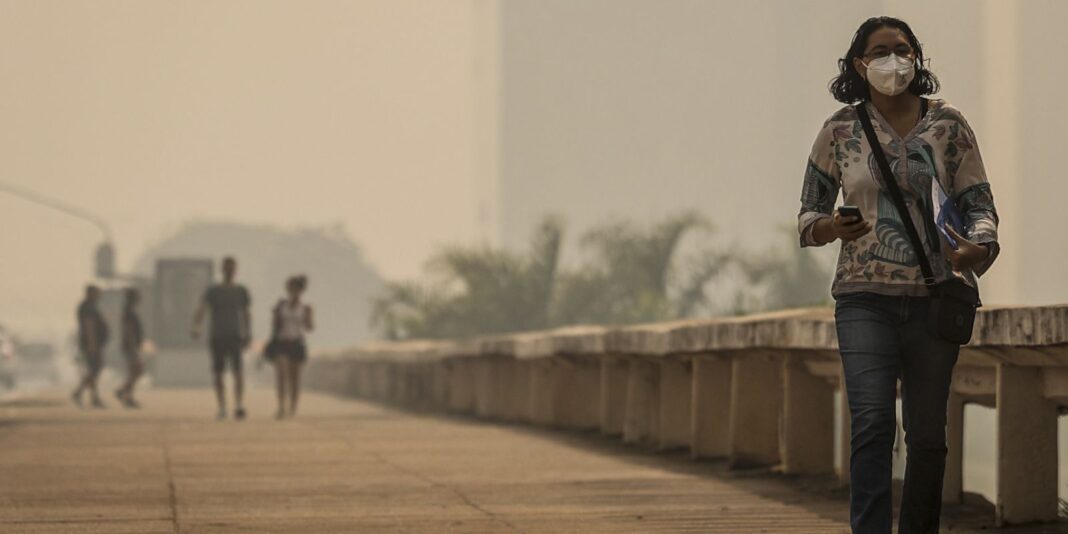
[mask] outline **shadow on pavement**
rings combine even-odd
[[[752,469],[730,469],[724,459],[705,459],[693,460],[684,449],[660,450],[649,444],[629,444],[622,442],[619,436],[607,436],[595,431],[581,431],[559,428],[537,427],[521,423],[484,419],[462,414],[451,414],[386,405],[379,405],[402,413],[472,425],[490,424],[533,439],[545,440],[571,447],[610,456],[634,464],[681,474],[713,478],[760,496],[783,503],[798,506],[827,519],[848,523],[849,490],[833,476],[807,476],[785,475],[766,468]],[[995,525],[995,506],[979,494],[966,493],[962,504],[948,505],[944,507],[941,531],[966,534],[985,532],[997,532],[1001,534],[1068,534],[1068,520],[1063,518],[1059,523],[1010,526],[999,528]],[[899,507],[900,481],[895,479],[895,512]]]

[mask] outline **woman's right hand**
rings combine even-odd
[[[858,239],[872,230],[870,223],[853,216],[842,216],[836,209],[831,217],[819,219],[812,230],[812,235],[817,242],[824,244],[840,239],[844,242],[849,242]]]
[[[832,231],[836,238],[840,239],[844,242],[848,242],[856,240],[870,232],[873,229],[871,223],[856,216],[841,216],[837,208],[833,214],[830,226]]]

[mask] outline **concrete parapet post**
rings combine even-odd
[[[1057,413],[1056,406],[1043,397],[1042,369],[998,364],[996,402],[997,450],[997,472],[996,521],[999,525],[1056,520],[1058,512],[1058,490]]]
[[[461,413],[470,413],[474,411],[475,398],[474,393],[474,379],[472,366],[467,358],[454,358],[445,362],[448,369],[448,407],[450,411]]]
[[[503,358],[496,361],[493,368],[494,380],[494,401],[491,412],[494,417],[507,421],[520,421],[521,407],[525,404],[527,388],[520,388],[517,384],[519,377],[519,364],[514,358]]]
[[[964,419],[965,399],[958,394],[951,391],[947,405],[947,445],[948,451],[946,459],[942,499],[944,504],[958,504],[962,502],[963,492],[963,463]]]
[[[305,377],[305,381],[309,388],[316,388],[328,391],[333,391],[333,388],[328,384],[326,379],[329,377],[327,370],[330,365],[322,359],[313,358],[306,364]]]
[[[327,362],[323,361],[306,364],[305,379],[309,387],[323,390],[338,394],[346,393],[345,386],[347,375],[347,367],[341,360]]]
[[[555,424],[556,385],[556,375],[551,361],[547,358],[541,358],[531,362],[529,369],[529,376],[528,419],[535,424],[548,426]]]
[[[590,359],[559,356],[552,358],[552,366],[556,391],[554,411],[554,423],[559,426],[572,429],[587,430],[598,429],[600,421],[600,368],[598,362]]]
[[[512,363],[512,389],[510,392],[511,399],[510,406],[510,419],[517,421],[530,422],[530,410],[529,405],[530,401],[531,381],[531,363],[524,360],[514,360]]]
[[[363,395],[360,382],[361,370],[359,362],[353,361],[339,362],[343,364],[332,370],[335,378],[331,378],[342,388],[335,390],[335,393],[345,395],[358,397]]]
[[[601,433],[607,435],[621,435],[623,431],[623,425],[626,409],[629,366],[627,359],[623,357],[607,355],[600,358],[600,417],[599,421]]]
[[[778,464],[780,460],[779,447],[779,423],[782,405],[781,364],[778,358],[766,351],[741,351],[732,355],[731,408],[728,460],[731,467],[768,466]]]
[[[392,381],[391,364],[387,362],[373,362],[371,372],[374,381],[373,392],[373,398],[382,401],[389,402],[391,398],[391,394],[393,387]]]
[[[373,370],[373,366],[368,362],[353,362],[354,370],[353,372],[356,373],[359,386],[359,391],[358,396],[368,399],[374,398],[375,387]]]
[[[412,366],[413,374],[411,387],[409,389],[408,402],[421,409],[424,409],[431,405],[432,397],[432,365],[426,362],[422,362]]]
[[[431,404],[435,410],[444,410],[448,409],[448,369],[443,361],[435,361],[431,367]]]
[[[307,377],[307,382],[310,387],[316,388],[335,393],[340,391],[336,382],[332,377],[336,375],[335,369],[339,368],[338,361],[316,360],[312,359],[308,364]]]
[[[414,363],[400,366],[401,372],[401,379],[403,386],[400,392],[400,402],[406,405],[413,406],[418,406],[420,399],[420,391],[421,377],[423,365],[419,363]]]
[[[358,397],[362,395],[360,388],[359,361],[350,360],[343,362],[337,362],[342,365],[322,370],[328,372],[335,376],[333,380],[343,386],[344,390],[332,390],[337,394]]]
[[[359,363],[360,371],[363,380],[366,385],[361,397],[368,399],[376,399],[377,389],[378,391],[377,377],[375,373],[375,363],[368,361]]]
[[[690,360],[666,359],[659,363],[658,437],[657,435],[658,448],[663,449],[690,448],[692,436],[691,429],[692,377]]]
[[[471,359],[474,399],[474,411],[476,416],[485,418],[494,416],[495,392],[496,387],[495,378],[495,372],[496,359],[484,357]]]
[[[659,365],[637,357],[630,357],[628,364],[628,382],[626,406],[623,429],[623,441],[629,443],[637,443],[652,440],[658,435],[659,373]]]
[[[386,364],[386,374],[388,383],[387,396],[388,401],[395,404],[403,404],[407,398],[408,377],[411,367],[401,362],[390,362]]]
[[[386,396],[382,393],[388,385],[383,375],[385,364],[372,361],[366,363],[365,367],[370,378],[370,386],[368,398],[376,400],[384,400]]]
[[[368,362],[358,361],[354,361],[349,364],[350,372],[354,374],[358,384],[360,385],[357,396],[367,399],[373,398],[374,388],[374,377],[371,364]]]
[[[512,396],[513,371],[512,360],[501,357],[484,357],[472,359],[474,381],[475,412],[478,417],[507,420],[511,418],[513,401]]]
[[[691,455],[695,458],[719,458],[727,456],[728,448],[731,389],[731,361],[729,357],[710,355],[699,355],[692,358],[691,419]]]
[[[834,385],[825,378],[812,375],[805,364],[803,355],[789,354],[784,357],[782,368],[782,386],[783,390],[781,456],[783,472],[789,474],[821,474],[834,472],[834,419],[835,415],[834,394]]]

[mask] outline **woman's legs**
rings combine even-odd
[[[99,395],[98,386],[99,376],[102,370],[103,364],[103,355],[100,353],[96,353],[89,364],[89,369],[86,378],[86,383],[90,393],[90,397],[92,406],[98,408],[103,408],[105,407]]]
[[[284,416],[285,412],[286,394],[286,389],[289,381],[288,377],[289,373],[289,358],[283,354],[276,354],[273,361],[276,369],[276,385],[278,404],[278,409],[276,417],[280,419]]]
[[[72,398],[80,407],[82,404],[81,397],[84,390],[88,389],[90,392],[91,402],[94,407],[100,408],[104,407],[99,397],[97,386],[98,376],[102,368],[103,362],[103,356],[100,351],[87,351],[83,349],[83,358],[85,362],[85,373],[77,388],[72,394]]]
[[[292,358],[289,363],[290,367],[289,377],[290,383],[289,382],[290,405],[289,412],[290,416],[294,415],[297,407],[300,390],[300,379],[302,362],[294,358]]]
[[[896,385],[900,371],[900,344],[898,315],[893,304],[899,300],[867,294],[840,296],[836,306],[836,323],[851,418],[851,452],[850,461],[851,489],[851,524],[853,532],[859,534],[890,534],[892,526],[892,452],[896,429]]]
[[[134,389],[137,382],[144,372],[144,363],[139,354],[138,357],[133,361],[132,365],[131,374],[126,389],[128,399],[132,402]]]
[[[136,382],[143,373],[143,362],[139,354],[127,355],[128,373],[127,379],[116,394],[127,407],[136,407],[137,405],[133,398],[133,392]]]
[[[902,373],[902,390],[903,418],[907,456],[899,525],[899,534],[922,534],[938,532],[946,452],[946,409],[953,370],[959,351],[959,346],[930,334],[927,328],[928,300],[918,300],[913,303],[907,327],[903,334]]]

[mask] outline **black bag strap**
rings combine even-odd
[[[272,328],[271,335],[272,339],[277,337],[282,328],[282,319],[281,315],[283,306],[285,305],[285,299],[280,299],[276,304],[272,310]]]
[[[926,285],[930,287],[935,285],[935,278],[923,245],[895,177],[876,135],[864,101],[854,106],[881,174],[886,188],[901,218],[907,234],[915,250]]]

